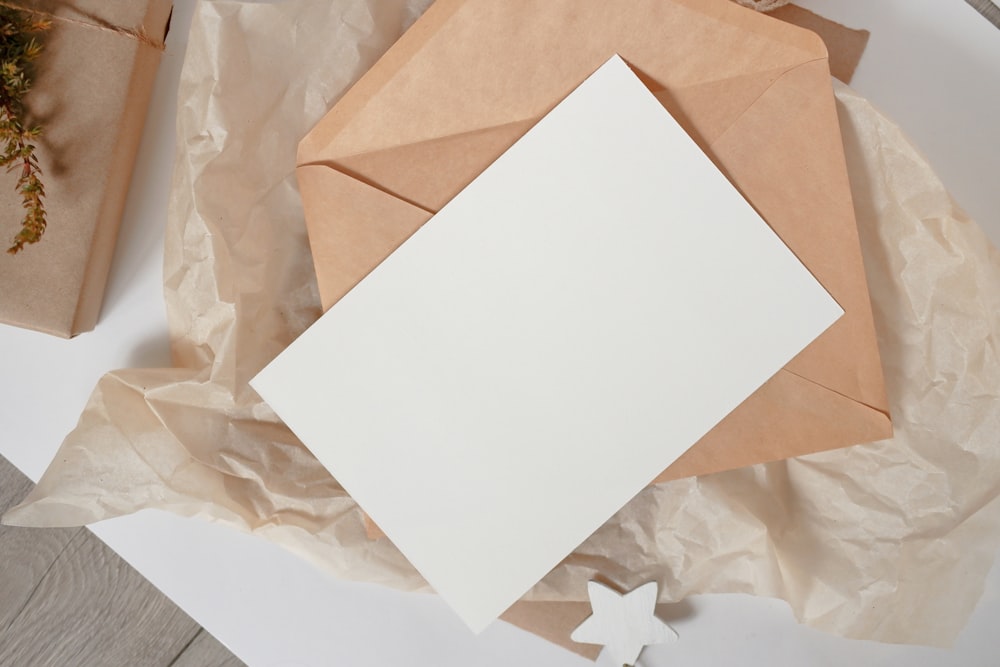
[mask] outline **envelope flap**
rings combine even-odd
[[[327,309],[391,253],[431,215],[447,203],[477,175],[537,123],[537,118],[466,133],[364,153],[337,160],[299,164],[298,174],[323,305]],[[786,70],[776,70],[711,82],[672,91],[657,89],[654,94],[705,148],[745,112],[719,109],[718,96],[748,104],[760,97]]]
[[[379,190],[337,170],[320,165],[298,167],[296,173],[304,205],[310,242],[323,308],[328,309],[362,279],[431,217],[431,213]],[[329,215],[339,201],[351,201],[359,215],[347,216]]]
[[[433,211],[439,210],[476,176],[537,123],[539,117],[473,131],[319,162],[355,176],[364,181],[377,183],[379,188],[397,197]],[[654,94],[697,142],[705,149],[741,116],[749,106],[788,70],[775,70],[697,84],[684,88],[667,90],[660,87],[641,71],[637,72]],[[729,100],[733,104],[719,105],[720,97]]]
[[[826,49],[817,35],[735,6],[726,0],[630,0],[629,4],[567,0],[509,0],[503,3],[440,0],[385,57],[385,65],[372,70],[305,139],[300,148],[300,162],[336,160],[359,154],[541,117],[616,51],[660,88],[679,89],[705,82],[789,69],[801,63],[826,57]]]
[[[379,189],[434,212],[440,209],[466,186],[484,169],[526,133],[537,121],[534,119],[471,132],[360,154],[335,161],[327,161],[322,163],[369,182],[377,182]]]

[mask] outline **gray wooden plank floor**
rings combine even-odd
[[[87,529],[29,529],[0,526],[0,667],[236,667],[243,664],[226,649]],[[31,482],[0,456],[0,514],[25,496],[32,487]]]

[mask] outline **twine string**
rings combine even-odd
[[[0,7],[24,12],[62,23],[100,30],[120,35],[161,51],[165,50],[165,45],[162,40],[153,39],[143,27],[137,29],[118,26],[97,19],[93,22],[81,20],[31,8],[9,0],[0,0]]]
[[[793,0],[735,0],[738,4],[763,12],[769,12],[787,4]]]

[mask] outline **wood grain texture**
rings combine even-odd
[[[4,637],[6,629],[11,625],[34,594],[37,587],[80,529],[58,529],[38,531],[20,528],[0,528],[0,637]]]
[[[36,531],[25,529],[0,527],[0,634],[11,624],[34,593],[36,587],[80,529],[63,529]],[[21,500],[32,488],[31,482],[5,460],[0,459],[0,514]]]
[[[244,667],[244,663],[237,658],[210,634],[202,629],[190,644],[169,667]]]
[[[12,465],[0,456],[0,512],[4,512],[15,504],[33,488],[31,482]]]
[[[199,630],[198,626],[166,598],[155,593],[144,579],[116,556],[89,531],[80,531],[38,584],[32,596],[6,630],[6,637],[0,650],[0,665],[160,665],[178,655]],[[39,632],[47,634],[47,641],[39,641]]]
[[[168,667],[175,665],[228,667],[243,664],[87,529],[29,529],[0,526],[0,667]],[[0,456],[0,513],[17,502],[31,490],[31,482]]]

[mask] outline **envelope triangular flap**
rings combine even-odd
[[[473,179],[485,165],[490,164],[540,120],[540,116],[528,119],[468,132],[318,162],[361,180],[377,177],[379,190],[431,211],[439,210]],[[652,81],[647,84],[651,91],[702,147],[707,150],[711,142],[725,131],[742,112],[733,109],[746,109],[765,92],[787,69],[782,68],[766,72],[761,72],[669,90]],[[718,105],[718,97],[722,93],[730,100],[730,105]],[[432,180],[427,177],[428,172],[436,175]]]
[[[827,55],[824,44],[815,34],[748,12],[733,12],[727,0],[631,0],[611,3],[592,0],[507,0],[501,3],[478,0],[439,0],[386,56],[387,68],[375,67],[337,104],[344,109],[325,118],[303,142],[300,161],[336,161],[350,156],[541,117],[616,52],[661,88],[678,89],[706,82],[789,68]]]
[[[513,0],[506,2],[439,0],[300,144],[300,180],[325,308],[330,306],[370,271],[608,57],[618,51],[848,313],[664,473],[666,478],[706,473],[889,437],[891,429],[824,47],[814,34],[737,7],[727,0],[634,0],[612,3],[584,0]]]
[[[327,310],[367,275],[388,255],[431,218],[432,214],[341,172],[317,165],[305,165],[298,168],[297,173],[300,189],[310,195],[302,197],[306,218],[309,222],[309,239],[323,310]],[[354,215],[325,217],[324,213],[337,209],[339,202],[352,201]]]

